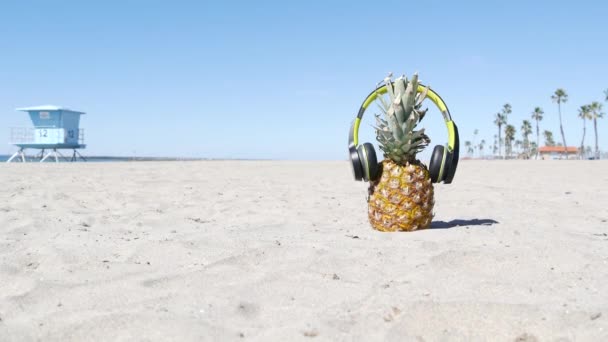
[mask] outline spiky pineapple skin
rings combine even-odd
[[[381,162],[382,175],[378,180],[370,184],[370,196],[368,204],[368,217],[373,228],[379,231],[389,232],[400,231],[410,231],[429,228],[433,217],[434,197],[434,191],[429,172],[425,165],[418,161],[399,165],[388,158]]]

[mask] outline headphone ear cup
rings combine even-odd
[[[365,143],[357,148],[357,149],[363,170],[363,177],[365,181],[375,180],[378,175],[379,166],[377,160],[376,154],[373,145],[370,143]]]
[[[356,181],[362,181],[363,179],[363,169],[357,148],[352,148],[354,149],[350,151],[351,168],[353,175]]]
[[[451,179],[449,182],[448,180],[450,176],[448,175],[452,174],[453,176],[452,170],[453,166],[452,163],[453,157],[453,153],[450,152],[447,146],[445,147],[446,155],[444,163],[443,170],[441,177],[444,184],[448,184],[451,183]]]
[[[449,152],[446,161],[446,169],[444,172],[445,176],[444,177],[444,184],[451,184],[453,180],[457,167],[459,159],[459,136],[457,127],[454,123],[454,149],[450,154]]]
[[[438,183],[443,179],[439,179],[440,176],[442,163],[444,159],[445,147],[440,145],[436,145],[434,149],[431,158],[429,166],[429,170],[431,181],[434,183]]]

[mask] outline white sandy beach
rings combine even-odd
[[[406,233],[378,233],[367,222],[366,184],[353,181],[348,162],[209,161],[205,162],[141,162],[53,164],[0,164],[0,341],[237,341],[608,341],[608,161],[461,161],[453,185],[436,185],[435,229]]]

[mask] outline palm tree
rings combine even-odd
[[[495,123],[498,127],[498,151],[499,157],[502,157],[501,151],[502,149],[501,127],[506,124],[506,118],[504,114],[498,113],[495,116],[494,124]]]
[[[504,115],[505,121],[505,126],[507,123],[508,119],[508,115],[512,113],[512,108],[510,104],[508,103],[507,103],[503,105],[502,114]]]
[[[465,141],[465,147],[467,148],[467,152],[469,155],[470,156],[473,152],[474,151],[472,147],[471,147],[472,145],[470,141]]]
[[[473,148],[475,151],[477,148],[477,144],[476,144],[478,132],[478,129],[475,129],[474,131]]]
[[[595,137],[595,159],[599,159],[600,156],[598,144],[597,123],[597,119],[599,118],[603,118],[604,113],[602,111],[602,106],[603,105],[598,102],[594,101],[589,107],[591,115],[592,120],[593,118]]]
[[[494,138],[493,149],[493,155],[495,156],[497,153],[498,146],[497,145],[497,135],[494,135],[493,138]]]
[[[581,159],[585,159],[584,158],[585,149],[584,144],[586,132],[586,120],[590,120],[591,119],[591,115],[589,105],[584,105],[579,108],[579,110],[578,117],[582,119],[583,121],[583,133],[580,148]]]
[[[487,142],[483,139],[482,139],[478,146],[480,151],[480,158],[483,158],[483,150],[486,143]]]
[[[505,128],[505,152],[506,156],[510,156],[511,154],[512,149],[512,145],[515,135],[515,131],[516,133],[515,127],[512,125],[507,125]]]
[[[524,153],[528,154],[529,156],[529,140],[528,136],[532,133],[532,128],[531,123],[527,120],[523,120],[521,129],[523,137],[523,141]]]
[[[545,141],[545,146],[555,146],[555,143],[553,139],[553,134],[551,131],[545,130],[543,133]]]
[[[523,145],[523,142],[520,140],[515,140],[514,144],[515,148],[515,152],[518,156],[521,152],[521,149]]]
[[[530,154],[533,155],[531,154],[537,155],[538,153],[538,147],[536,142],[530,142]]]
[[[537,147],[538,147],[540,143],[539,140],[539,121],[541,121],[544,113],[541,107],[535,107],[534,111],[532,113],[532,117],[536,122],[536,131],[537,139],[536,143]],[[536,159],[538,159],[538,150],[537,148]]]
[[[564,155],[567,159],[567,146],[566,142],[562,123],[561,108],[561,103],[565,103],[568,99],[568,95],[564,89],[558,88],[551,97],[552,100],[558,104],[558,109],[560,124],[560,130],[564,147]]]

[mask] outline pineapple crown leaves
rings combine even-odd
[[[385,156],[397,162],[403,162],[415,159],[415,155],[424,149],[430,142],[429,137],[424,133],[424,129],[415,131],[416,126],[425,116],[427,109],[421,109],[422,103],[426,96],[428,87],[421,93],[417,93],[418,83],[418,75],[415,73],[410,81],[404,75],[391,82],[391,75],[384,79],[390,99],[390,103],[380,96],[378,98],[380,103],[379,108],[384,116],[384,120],[377,113],[376,118],[376,137]]]

